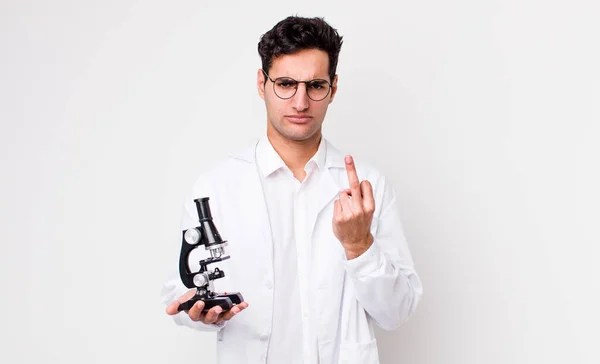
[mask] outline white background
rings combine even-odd
[[[255,76],[260,63],[256,48],[258,37],[287,15],[323,16],[345,37],[339,63],[339,92],[326,120],[325,135],[341,149],[367,159],[391,178],[402,201],[404,226],[425,291],[418,313],[396,333],[379,333],[382,362],[423,364],[554,363],[600,363],[599,235],[600,73],[598,6],[596,1],[475,0],[330,3],[320,1],[284,2],[148,1],[2,1],[0,7],[0,236],[1,252],[0,363],[213,363],[216,354],[212,335],[175,326],[164,313],[159,297],[162,281],[177,264],[180,243],[179,218],[184,197],[196,176],[219,158],[262,135],[266,124],[263,104],[255,90]]]

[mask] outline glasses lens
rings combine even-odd
[[[288,78],[277,78],[274,83],[274,90],[277,96],[281,98],[286,99],[291,98],[295,94],[298,84],[294,79]]]
[[[318,80],[313,80],[307,84],[307,88],[308,96],[315,101],[319,101],[323,99],[328,95],[329,91],[329,83],[325,80],[316,79]]]

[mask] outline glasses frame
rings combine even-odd
[[[273,91],[275,95],[281,99],[286,100],[290,99],[295,96],[298,90],[298,84],[303,83],[305,84],[305,86],[307,97],[316,102],[321,101],[327,98],[331,92],[332,84],[328,81],[324,79],[316,79],[305,81],[299,81],[294,79],[290,77],[279,77],[274,80],[268,75],[264,69],[261,69],[263,73],[273,84]],[[276,81],[282,79],[287,79],[292,80],[296,83],[296,87],[294,93],[290,97],[284,98],[277,94],[275,87]],[[324,81],[329,86],[327,92],[323,98],[319,99],[313,99],[309,94],[308,89],[309,83],[316,81]]]

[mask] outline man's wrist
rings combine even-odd
[[[374,240],[373,236],[370,233],[363,241],[353,244],[347,248],[345,246],[345,254],[347,260],[351,260],[356,258],[360,256],[370,248]]]

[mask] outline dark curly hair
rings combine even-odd
[[[307,18],[295,16],[290,16],[275,25],[272,29],[262,35],[258,44],[258,52],[261,58],[263,70],[268,73],[274,59],[282,55],[293,54],[306,49],[317,49],[327,52],[329,59],[329,75],[332,81],[336,73],[339,53],[341,49],[343,37],[338,34],[337,30],[333,28],[321,18]]]

